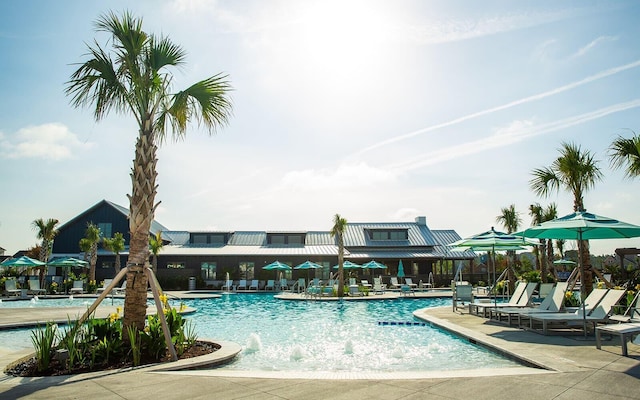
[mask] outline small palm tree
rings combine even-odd
[[[341,298],[344,296],[344,266],[343,268],[344,260],[344,233],[346,229],[347,224],[347,220],[343,218],[338,214],[335,214],[333,222],[335,222],[330,232],[331,236],[337,238],[338,252],[338,297]]]
[[[123,234],[117,231],[112,238],[103,238],[103,244],[104,248],[114,253],[115,255],[115,272],[116,274],[120,272],[121,268],[120,254],[125,248],[125,242]]]
[[[97,258],[97,253],[98,245],[101,240],[101,234],[100,230],[96,225],[92,223],[88,223],[85,233],[85,238],[81,239],[80,244],[81,248],[88,249],[89,257],[89,281],[95,281],[95,277]],[[85,260],[87,256],[85,251]]]
[[[157,231],[154,235],[149,236],[149,244],[150,250],[152,254],[152,268],[155,274],[157,271],[157,261],[158,255],[164,245],[161,234],[161,231]]]
[[[56,228],[59,222],[57,219],[50,218],[46,220],[41,218],[33,221],[32,224],[33,229],[37,230],[37,238],[41,240],[39,255],[38,257],[41,262],[48,262],[52,249],[54,239],[58,232]],[[45,266],[39,267],[39,279],[41,284],[43,284],[44,278]]]
[[[163,142],[170,132],[175,140],[184,138],[189,122],[196,120],[212,134],[218,128],[227,124],[231,111],[231,104],[228,93],[231,89],[225,75],[216,75],[198,82],[181,91],[171,92],[172,75],[166,69],[183,66],[186,54],[183,49],[168,38],[147,33],[142,28],[142,20],[126,12],[120,16],[110,12],[101,16],[96,22],[96,31],[109,33],[111,52],[96,42],[88,47],[88,60],[80,65],[67,84],[66,91],[75,107],[94,106],[94,116],[97,122],[111,112],[133,114],[138,127],[134,161],[131,174],[132,188],[129,217],[130,245],[123,325],[127,327],[134,326],[141,331],[144,327],[146,316],[146,295],[148,284],[146,275],[141,273],[149,262],[149,234],[156,207],[157,146]]]
[[[620,136],[614,140],[609,148],[609,156],[612,168],[616,169],[623,168],[625,169],[625,176],[629,178],[635,178],[640,176],[640,136],[633,133],[633,138],[625,138]]]
[[[496,222],[502,224],[509,234],[516,232],[521,222],[520,213],[516,211],[514,203],[510,206],[501,209],[501,214],[496,217]],[[512,266],[507,265],[510,292],[514,291],[516,276],[515,278],[514,270],[516,263],[516,252],[513,250],[506,251],[512,260]]]
[[[542,276],[544,270],[543,266],[545,262],[544,257],[546,254],[546,239],[539,239],[540,247],[534,245],[533,251],[535,255],[536,259],[536,268],[540,270]],[[532,218],[531,222],[531,226],[535,226],[541,223],[542,219],[543,207],[538,203],[534,203],[529,206],[529,214]]]
[[[558,192],[561,188],[573,194],[573,209],[577,212],[585,211],[584,202],[584,192],[594,187],[596,182],[602,180],[602,174],[592,153],[587,150],[583,151],[580,146],[572,143],[562,143],[559,157],[549,166],[532,170],[533,177],[530,181],[530,188],[539,196],[547,197],[553,192]],[[593,288],[593,279],[588,240],[583,240],[578,244],[581,254],[581,274],[584,281],[585,295],[591,292]]]

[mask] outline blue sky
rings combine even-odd
[[[202,0],[103,2],[29,0],[0,2],[0,245],[10,253],[36,244],[31,220],[54,217],[63,223],[104,198],[127,207],[131,185],[129,177],[137,129],[131,116],[113,114],[96,123],[89,109],[73,109],[64,93],[65,83],[86,52],[85,43],[107,39],[93,31],[93,23],[102,12],[129,10],[143,18],[146,31],[168,35],[188,52],[187,65],[173,74],[176,91],[218,72],[228,73],[233,86],[234,115],[229,125],[212,137],[193,125],[185,141],[165,143],[159,151],[158,221],[174,230],[329,230],[335,212],[354,222],[410,221],[422,214],[432,229],[454,229],[464,237],[490,229],[502,208],[514,203],[522,218],[522,228],[529,226],[528,204],[557,202],[560,216],[572,212],[572,198],[564,193],[540,199],[528,188],[532,170],[552,163],[562,142],[575,142],[596,155],[605,178],[584,196],[587,210],[640,225],[638,204],[640,181],[632,181],[610,168],[606,150],[617,136],[640,130],[640,61],[639,2],[551,1],[206,1]],[[640,239],[591,242],[595,254],[611,254],[616,247],[640,247]]]

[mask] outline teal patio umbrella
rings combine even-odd
[[[323,268],[323,266],[319,264],[310,261],[306,261],[303,263],[298,265],[293,269],[300,270],[307,270],[307,280],[309,280],[309,270],[314,269],[318,269]]]
[[[289,265],[282,263],[278,261],[276,261],[267,265],[262,268],[264,270],[268,270],[268,271],[272,270],[276,271],[276,277],[273,279],[277,279],[278,271],[288,271],[292,269]]]
[[[43,266],[47,263],[25,256],[22,256],[17,258],[11,258],[3,261],[0,266],[5,267],[15,267],[19,268],[22,267],[26,268],[39,266]]]
[[[377,269],[387,269],[387,266],[374,260],[372,260],[362,265],[362,268],[367,269],[372,269],[370,270]]]
[[[65,281],[68,274],[68,269],[75,267],[83,267],[90,263],[86,261],[82,260],[72,257],[65,257],[61,258],[58,258],[48,262],[47,263],[48,266],[62,267],[64,271],[63,278],[63,282]],[[66,285],[65,287],[65,294],[66,292]]]
[[[402,260],[399,260],[397,276],[399,278],[404,278],[405,276],[404,268],[403,265]]]
[[[363,265],[357,264],[347,260],[343,262],[343,268],[346,269],[359,269],[363,268]],[[336,265],[332,268],[336,270],[339,269],[339,265]]]
[[[611,218],[597,215],[586,211],[579,211],[559,218],[536,225],[517,234],[526,238],[578,240],[579,248],[578,254],[579,258],[578,262],[580,269],[581,276],[584,280],[584,264],[582,258],[582,253],[580,244],[583,240],[604,239],[616,239],[640,237],[640,226],[634,225]],[[585,297],[584,288],[583,284],[581,289],[583,298]]]

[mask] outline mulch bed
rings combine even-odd
[[[44,371],[38,371],[35,356],[27,359],[19,361],[7,367],[5,371],[6,374],[18,377],[55,376],[66,375],[70,375],[89,372],[106,371],[133,367],[132,361],[115,360],[109,364],[95,365],[91,368],[87,365],[80,366],[69,371],[65,364],[55,359],[51,360],[49,368]],[[212,353],[220,349],[219,345],[215,343],[200,341],[196,341],[196,343],[177,358],[181,359],[186,359],[200,356]],[[170,361],[170,356],[168,353],[159,360],[150,357],[142,358],[140,366]]]

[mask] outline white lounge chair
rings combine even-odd
[[[96,289],[96,293],[99,294],[100,294],[105,291],[108,287],[113,281],[113,279],[108,278],[103,280],[102,286]]]
[[[254,289],[257,291],[259,288],[259,280],[252,280],[250,285],[249,286],[249,290]]]
[[[373,287],[374,294],[384,294],[386,287],[387,286],[382,283],[382,279],[380,277],[378,278],[374,278],[374,282]]]
[[[587,323],[594,325],[594,330],[598,322],[606,322],[615,305],[625,293],[625,290],[608,289],[594,289],[590,295],[585,300],[585,311],[583,314],[583,308],[579,307],[577,311],[573,313],[561,313],[530,315],[530,328],[534,329],[536,321],[542,324],[542,333],[546,336],[549,332],[549,326],[554,324],[564,327],[568,327],[574,325],[581,325],[586,334]]]
[[[500,319],[504,316],[507,316],[507,320],[510,326],[511,324],[512,318],[517,317],[518,325],[520,326],[523,319],[527,319],[530,314],[549,313],[559,312],[563,306],[565,294],[567,287],[567,282],[558,282],[558,284],[552,288],[550,293],[548,293],[540,305],[536,307],[527,308],[513,307],[501,308],[496,310],[495,313],[498,319]]]
[[[10,278],[5,281],[5,292],[6,292],[8,296],[21,296],[22,292],[21,289],[17,289],[17,283],[15,278]]]
[[[367,281],[369,280],[361,280],[361,286],[363,286],[365,288],[372,289],[372,285]]]
[[[470,314],[480,315],[481,310],[484,317],[488,317],[490,312],[491,308],[496,306],[497,304],[493,302],[485,301],[489,299],[484,299],[484,301],[475,301],[469,304],[469,310]],[[511,297],[508,302],[504,303],[499,303],[505,307],[514,306],[518,306],[518,302],[524,293],[527,287],[526,282],[519,281]]]
[[[405,284],[409,286],[412,289],[416,289],[418,285],[412,282],[412,278],[406,277],[405,280]]]
[[[113,289],[112,292],[113,294],[118,295],[122,295],[126,293],[126,287],[127,283],[126,279],[127,278],[123,279],[121,286]]]
[[[245,290],[247,290],[247,281],[244,279],[241,279],[236,287],[236,290],[240,290],[241,288]]]
[[[32,295],[46,294],[46,289],[41,288],[39,279],[35,278],[37,279],[29,279],[29,293],[34,294]]]
[[[70,294],[83,294],[84,292],[84,281],[80,280],[77,280],[73,282],[73,286],[69,291]]]
[[[398,278],[396,277],[391,277],[390,279],[390,283],[389,288],[392,289],[399,289],[401,288],[401,284],[398,282]]]
[[[452,303],[454,312],[460,308],[464,308],[467,303],[470,307],[473,302],[473,286],[469,284],[464,284],[460,285],[455,285],[452,296]]]

